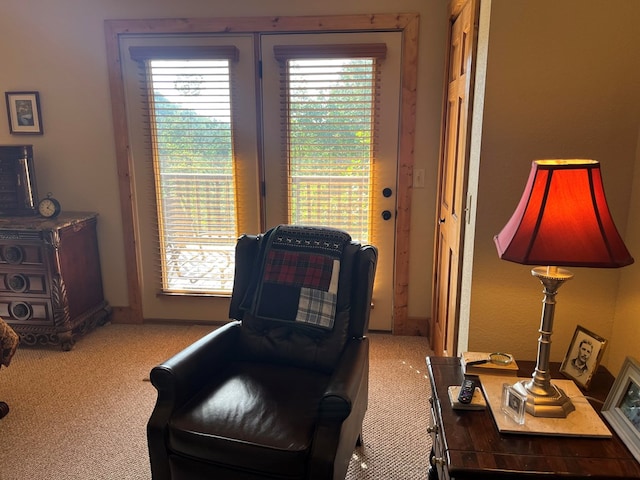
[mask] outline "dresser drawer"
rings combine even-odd
[[[18,272],[5,272],[0,267],[0,294],[15,294],[48,295],[49,291],[47,284],[47,275],[43,272],[30,272],[26,271]]]
[[[53,314],[51,302],[47,298],[39,299],[35,298],[10,300],[8,297],[0,299],[0,315],[8,324],[53,325]]]
[[[18,243],[15,241],[5,241],[0,241],[0,266],[25,266],[44,267],[46,258],[44,253],[42,244]]]

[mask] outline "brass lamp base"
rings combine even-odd
[[[569,398],[562,389],[552,384],[546,385],[544,391],[535,391],[539,390],[534,383],[534,380],[524,380],[516,383],[513,387],[517,392],[526,397],[525,409],[527,413],[537,417],[560,418],[565,418],[570,413],[576,409]]]
[[[536,367],[531,380],[518,382],[514,387],[519,393],[526,396],[526,402],[525,411],[536,417],[564,418],[575,409],[571,401],[561,389],[552,384],[549,368],[550,349],[555,307],[555,298],[559,287],[566,281],[573,278],[573,274],[568,270],[556,267],[536,267],[531,270],[532,275],[538,278],[543,285],[544,300],[538,342],[538,351]]]

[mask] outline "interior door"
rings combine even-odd
[[[459,313],[459,300],[462,245],[466,215],[465,206],[469,151],[469,140],[475,55],[477,36],[478,0],[467,0],[462,2],[452,2],[448,63],[447,102],[445,111],[441,162],[439,170],[437,231],[433,283],[434,287],[433,304],[432,347],[437,355],[456,355],[457,333]]]
[[[401,32],[368,32],[370,33],[272,34],[261,36],[262,85],[263,109],[263,153],[265,196],[264,204],[266,228],[289,222],[286,191],[292,180],[283,149],[286,144],[282,137],[282,116],[283,106],[280,91],[280,66],[274,56],[274,47],[278,45],[313,45],[324,44],[339,45],[359,43],[374,44],[383,42],[386,46],[386,55],[381,65],[380,73],[379,112],[380,125],[375,129],[377,137],[375,159],[372,165],[371,182],[369,188],[368,205],[364,206],[370,213],[369,238],[356,239],[377,245],[379,253],[369,328],[373,330],[391,331],[393,326],[394,263],[395,249],[396,189],[397,180],[401,53],[402,37]],[[324,225],[334,226],[328,219]]]

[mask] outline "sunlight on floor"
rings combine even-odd
[[[410,369],[415,371],[415,373],[423,375],[424,379],[428,379],[428,376],[426,374],[422,374],[422,372],[418,369],[414,368],[410,363],[409,365],[406,361],[402,361],[403,366],[404,365],[408,365],[408,366]]]
[[[359,461],[359,464],[362,471],[363,469],[363,471],[368,469],[368,466],[366,462],[365,461],[361,461],[360,456],[358,452],[354,452],[352,455],[352,458],[357,461]]]

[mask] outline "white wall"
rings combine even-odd
[[[433,228],[443,74],[447,24],[446,0],[326,0],[319,2],[280,0],[238,0],[233,2],[206,0],[92,0],[3,0],[0,9],[0,91],[39,90],[45,134],[41,136],[9,136],[6,115],[0,115],[0,144],[33,144],[38,189],[42,196],[50,191],[61,201],[63,208],[70,211],[87,210],[100,213],[98,226],[105,294],[112,306],[128,307],[122,231],[103,26],[104,19],[180,17],[320,15],[409,12],[420,13],[420,52],[415,155],[416,167],[427,171],[425,188],[414,190],[411,224],[411,255],[409,305],[409,316],[424,317],[430,316]]]
[[[562,360],[578,323],[611,341],[603,361],[615,370],[622,355],[635,354],[640,337],[634,313],[640,311],[637,287],[640,274],[640,236],[636,225],[640,212],[636,206],[627,217],[631,196],[635,165],[638,161],[637,148],[640,119],[640,63],[637,56],[640,49],[640,37],[635,33],[640,17],[640,3],[621,0],[492,0],[475,239],[469,331],[469,349],[484,351],[503,350],[514,352],[519,358],[535,358],[543,295],[541,283],[530,275],[530,267],[498,260],[493,239],[510,217],[521,195],[533,160],[548,158],[592,158],[601,161],[605,187],[613,217],[623,236],[627,233],[627,246],[639,262],[622,270],[574,268],[575,278],[564,285],[558,292],[551,360]],[[621,273],[624,278],[619,310],[615,311]]]

